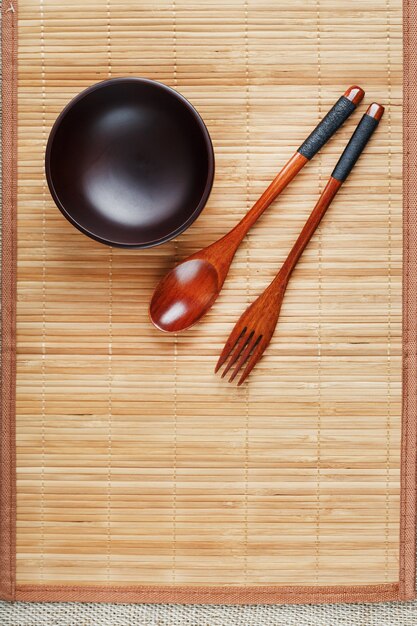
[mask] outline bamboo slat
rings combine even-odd
[[[80,584],[284,585],[371,584],[398,581],[401,387],[402,191],[402,51],[401,0],[291,0],[89,0],[19,0],[18,359],[17,384],[17,579],[19,583]],[[216,179],[208,205],[196,223],[177,240],[147,251],[113,250],[85,238],[64,220],[48,194],[43,171],[44,150],[50,126],[65,103],[87,85],[106,78],[126,75],[151,77],[175,87],[197,107],[210,129],[216,153]],[[357,112],[318,157],[311,162],[258,223],[239,250],[221,297],[200,325],[176,337],[162,335],[148,323],[147,307],[154,285],[172,264],[222,235],[241,217],[346,86],[357,83],[367,90],[366,103],[376,100],[388,107],[380,128],[303,256],[288,289],[275,337],[246,388],[235,389],[213,375],[215,360],[237,317],[274,275],[303,224],[363,109]]]

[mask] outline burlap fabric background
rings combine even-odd
[[[417,603],[395,603],[364,605],[327,605],[237,606],[123,605],[60,603],[34,604],[18,602],[14,604],[0,603],[0,626],[239,626],[415,626],[417,622]]]
[[[10,603],[0,602],[0,626],[131,626],[226,626],[238,625],[247,626],[406,626],[417,625],[417,602],[347,605],[335,605],[231,606],[126,605],[61,603]],[[13,10],[13,4],[8,1],[4,9]]]

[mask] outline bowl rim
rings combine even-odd
[[[50,131],[45,152],[45,171],[47,184],[52,197],[56,205],[65,218],[82,233],[99,242],[113,247],[143,249],[154,247],[170,241],[184,232],[200,215],[206,204],[212,189],[215,170],[215,159],[212,141],[206,125],[198,111],[187,98],[175,89],[161,82],[152,79],[140,77],[115,77],[92,84],[73,97],[62,110],[57,117]],[[76,104],[95,91],[115,84],[124,83],[144,83],[168,93],[173,96],[190,111],[202,134],[207,154],[208,161],[206,178],[202,194],[199,201],[190,215],[182,225],[160,238],[150,241],[140,243],[129,243],[107,239],[100,236],[85,227],[76,220],[63,204],[55,188],[51,168],[53,143],[57,132],[63,120]]]

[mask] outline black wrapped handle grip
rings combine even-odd
[[[371,104],[359,123],[335,167],[332,173],[332,177],[341,182],[345,181],[366,145],[377,127],[384,112],[384,107],[376,103]]]
[[[310,160],[325,144],[340,127],[357,107],[364,95],[364,91],[359,86],[351,86],[345,93],[335,104],[299,148],[298,152]]]

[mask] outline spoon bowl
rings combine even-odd
[[[160,330],[166,332],[176,332],[189,328],[211,307],[218,294],[220,288],[218,271],[209,261],[199,258],[193,258],[173,268],[162,280],[155,291],[150,304],[150,316],[153,323]]]

